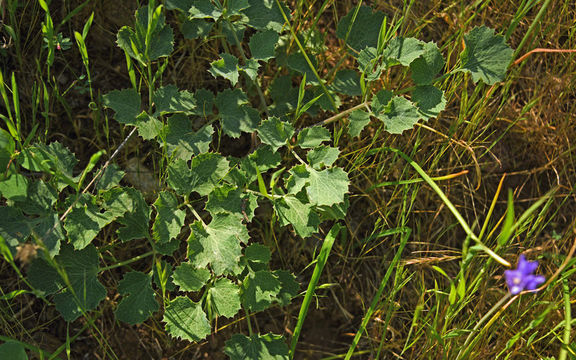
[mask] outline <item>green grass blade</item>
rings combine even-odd
[[[316,28],[317,25],[322,15],[325,11],[328,5],[333,0],[324,0],[318,12],[315,16],[313,21],[312,22],[311,28]],[[306,45],[310,39],[312,35],[311,31],[307,36],[304,43]]]
[[[80,12],[90,1],[91,0],[86,0],[81,4],[67,14],[63,20],[61,21],[59,26],[61,26],[68,22],[68,21]]]
[[[521,226],[526,223],[531,215],[554,194],[557,190],[557,188],[554,188],[548,192],[543,196],[539,199],[526,210],[511,227],[510,232],[513,233]]]
[[[502,258],[489,248],[483,244],[471,229],[465,220],[453,204],[439,187],[418,164],[400,150],[393,148],[384,147],[383,149],[393,152],[399,155],[413,167],[442,200],[456,218],[468,236],[474,240],[478,245],[484,251],[494,259],[504,266],[511,267],[509,262]]]
[[[94,97],[93,92],[91,74],[89,64],[89,59],[87,49],[85,42],[86,36],[75,31],[74,34],[76,40],[83,64],[86,70],[88,81],[90,95],[91,101],[94,101]],[[85,28],[86,31],[86,25]]]
[[[359,1],[355,9],[349,24],[343,43],[346,44],[348,40],[348,38],[350,34],[354,24],[357,18],[357,16],[362,5],[362,1]]]
[[[9,99],[4,82],[3,74],[0,70],[0,94],[2,97],[6,110],[8,117],[4,117],[1,113],[0,116],[5,122],[12,137],[15,139],[19,140],[20,138],[15,126],[14,127],[14,123]]]
[[[503,183],[505,176],[503,176],[500,181],[497,188],[496,192],[492,201],[485,220],[481,230],[478,236],[478,237],[481,241],[484,237],[485,231],[486,231],[490,220],[497,202],[497,200],[501,191]]]
[[[508,195],[508,201],[506,213],[504,223],[500,235],[498,239],[498,246],[502,246],[506,244],[513,233],[512,228],[514,221],[514,213],[513,194],[512,190],[509,190]]]
[[[543,4],[538,13],[532,22],[532,23],[529,28],[526,32],[520,43],[516,49],[514,53],[513,58],[516,58],[524,46],[529,37],[530,37],[536,26],[540,21],[540,20],[546,11],[551,2],[550,0],[545,0],[544,4]]]
[[[296,109],[294,113],[293,123],[295,123],[299,116],[303,101],[305,93],[306,79],[306,73],[304,73],[303,76],[302,80],[299,87],[298,98]]]
[[[16,80],[15,75],[16,74],[12,73],[11,81],[12,87],[12,93],[14,110],[16,121],[16,128],[19,135],[21,132],[21,113],[20,108],[19,93]]]
[[[91,156],[88,164],[83,171],[77,185],[76,190],[78,192],[80,192],[82,186],[85,180],[87,175],[90,173],[97,163],[103,154],[107,153],[103,150],[100,150]]]
[[[289,21],[287,16],[279,1],[280,0],[276,0],[276,3],[281,12],[283,16],[285,21],[289,28],[293,38],[305,59],[308,65],[314,74],[318,81],[323,91],[327,96],[334,111],[335,111],[339,108],[336,105],[335,101],[329,92],[326,86],[324,80],[320,76],[317,70],[314,66],[306,52],[298,37]]]
[[[82,38],[85,40],[88,34],[90,28],[91,28],[94,17],[94,12],[92,12],[89,18],[85,24],[83,28],[82,34]]]
[[[364,317],[359,329],[358,330],[346,355],[345,360],[349,360],[354,355],[354,351],[360,340],[360,339],[373,315],[379,302],[386,285],[392,273],[399,261],[405,246],[411,233],[411,228],[402,228],[404,235],[401,240],[399,247],[392,261],[380,283],[380,285],[372,300],[371,304]]]
[[[297,324],[295,328],[291,343],[290,353],[289,357],[293,360],[295,353],[295,349],[311,302],[320,277],[335,240],[342,227],[337,222],[330,230],[325,239],[319,254],[316,260],[316,264],[299,313]]]

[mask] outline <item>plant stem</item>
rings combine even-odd
[[[418,164],[405,154],[399,150],[394,148],[384,147],[382,149],[388,150],[399,155],[411,165],[437,194],[453,214],[456,218],[468,236],[474,240],[480,248],[495,260],[506,267],[511,267],[510,263],[498,255],[480,241],[480,240],[467,224],[465,220],[453,204],[439,187]]]
[[[566,347],[570,345],[571,325],[572,318],[571,313],[571,308],[570,289],[567,281],[564,277],[563,282],[564,308],[565,306],[565,324],[563,338],[563,343],[559,353],[558,360],[566,360],[568,352]]]
[[[483,316],[470,333],[462,346],[461,351],[457,354],[456,360],[460,359],[462,355],[466,356],[470,349],[467,345],[469,344],[472,337],[484,322],[495,312],[499,310],[497,314],[493,317],[487,326],[488,327],[495,319],[499,317],[504,310],[519,296],[517,295],[512,298],[509,303],[502,307],[500,306],[510,299],[511,295],[512,294],[508,293],[503,297]]]
[[[130,259],[105,267],[99,269],[99,272],[103,272],[109,270],[126,265],[127,265],[140,260],[154,254],[154,251],[149,251],[149,252],[142,254]]]
[[[296,346],[311,302],[320,277],[335,240],[341,228],[341,226],[337,223],[331,228],[324,241],[319,255],[318,255],[316,264],[309,284],[306,291],[304,299],[299,312],[297,324],[293,334],[289,356],[290,360],[294,358]]]
[[[534,19],[532,23],[526,32],[520,43],[517,47],[514,53],[513,57],[516,57],[524,46],[526,42],[534,30],[536,26],[539,22],[542,16],[543,16],[551,2],[550,0],[545,0],[544,4],[542,6]]]
[[[280,0],[276,0],[276,3],[285,21],[288,26],[293,38],[312,72],[313,72],[324,92],[328,98],[332,106],[334,111],[337,111],[337,107],[335,102],[333,98],[330,94],[323,80],[318,73],[299,40],[296,33],[291,25],[287,16],[279,1]]]
[[[369,112],[370,110],[369,106],[370,102],[364,102],[360,104],[348,109],[343,111],[338,114],[331,117],[325,120],[318,124],[316,125],[326,125],[338,120],[343,117],[356,110],[358,110],[364,108],[366,108]]]
[[[405,246],[411,233],[411,228],[403,228],[404,236],[403,236],[399,247],[392,261],[380,283],[380,285],[372,300],[371,304],[366,313],[358,330],[346,355],[345,360],[349,360],[354,355],[354,351],[361,337],[377,307],[386,285],[392,273],[399,261]]]
[[[250,317],[251,315],[248,309],[245,308],[246,317],[246,321],[248,326],[249,336],[251,337],[253,334],[253,332]]]

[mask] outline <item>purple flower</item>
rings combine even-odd
[[[532,274],[538,266],[538,261],[527,261],[524,255],[520,255],[517,268],[513,270],[505,270],[505,277],[509,290],[512,295],[515,295],[525,290],[534,290],[545,281],[545,277],[540,275],[534,275]]]

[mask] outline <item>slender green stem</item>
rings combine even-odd
[[[532,33],[542,17],[546,11],[551,2],[551,0],[545,0],[544,4],[542,6],[534,19],[532,23],[526,32],[520,43],[517,47],[513,56],[515,59],[524,46],[526,42]]]
[[[153,87],[154,87],[153,83],[152,66],[151,62],[149,62],[147,67],[148,79],[148,86],[149,100],[148,98],[149,104],[149,109],[150,113],[152,111],[153,99],[153,94],[154,90]]]
[[[418,164],[405,154],[398,149],[387,147],[381,148],[398,154],[413,167],[442,200],[456,218],[468,236],[474,240],[480,248],[495,260],[504,266],[511,267],[510,263],[498,255],[480,241],[480,240],[467,224],[465,220],[453,204],[439,187]]]
[[[316,125],[326,125],[338,120],[354,111],[364,108],[365,108],[369,111],[370,111],[369,104],[371,103],[367,102],[362,102],[361,104],[354,106],[353,107],[343,111],[325,120],[318,124]]]
[[[497,201],[498,198],[502,188],[503,182],[505,178],[505,174],[501,179],[489,209],[485,220],[480,232],[478,236],[479,239],[482,240],[489,223],[489,221],[496,205]]]
[[[372,186],[365,191],[368,192],[380,187],[389,186],[405,185],[423,182],[426,181],[422,178],[416,178],[414,179],[401,180],[395,181],[383,182]],[[447,180],[452,179],[458,176],[467,174],[469,170],[465,170],[458,173],[435,177],[431,177],[432,180],[437,181]]]
[[[501,306],[510,299],[511,295],[512,294],[508,293],[498,301],[478,322],[468,336],[461,348],[461,349],[456,358],[457,360],[461,358],[461,355],[465,357],[471,349],[470,350],[470,346],[476,341],[473,341],[471,345],[467,347],[471,340],[473,336],[477,331],[484,323],[487,320],[498,310],[498,312],[491,320],[488,325],[484,327],[484,329],[489,328],[490,324],[498,318],[507,307],[508,306]],[[519,296],[517,295],[511,299],[509,304],[513,302]]]
[[[105,267],[99,269],[99,272],[103,272],[109,270],[133,263],[154,254],[154,251],[149,251],[149,252],[142,254],[130,259]]]
[[[366,313],[358,330],[346,355],[345,360],[349,360],[354,355],[354,351],[363,333],[377,308],[386,285],[392,273],[400,259],[401,255],[411,233],[411,228],[402,228],[404,235],[401,240],[400,245],[390,265],[381,281],[378,289],[372,300],[371,304]]]
[[[49,360],[56,359],[61,352],[65,350],[67,351],[67,356],[70,349],[69,348],[69,344],[73,343],[90,325],[90,323],[86,323],[76,334],[71,337],[67,337],[67,342],[63,344],[57,349],[52,354],[48,359]],[[70,358],[69,356],[67,357]]]
[[[286,23],[288,26],[293,38],[305,59],[309,67],[312,71],[320,84],[324,93],[325,93],[329,100],[335,112],[338,109],[335,102],[333,98],[326,87],[323,80],[318,73],[316,69],[308,56],[303,46],[299,40],[298,37],[290,23],[290,22],[282,6],[278,0],[275,1],[282,14]]]
[[[245,192],[254,194],[260,197],[271,199],[279,199],[284,197],[283,195],[267,194],[269,195],[264,194],[261,192],[249,189],[245,189]]]
[[[357,110],[364,108],[366,108],[366,110],[370,112],[370,107],[369,109],[370,102],[363,102],[360,104],[356,105],[351,108],[345,110],[329,118],[314,124],[313,125],[300,128],[295,131],[296,135],[304,129],[313,127],[318,126],[323,126],[332,123]]]
[[[303,160],[301,158],[294,150],[293,147],[290,147],[290,150],[294,157],[303,165],[307,166],[307,163]]]
[[[189,204],[188,207],[198,221],[200,221],[203,225],[203,227],[205,227],[207,226],[205,222],[204,222],[202,218],[198,213],[193,207],[193,206]]]
[[[335,240],[342,226],[337,223],[331,228],[324,241],[322,247],[318,256],[316,264],[301,307],[299,313],[297,324],[294,331],[291,343],[291,346],[289,355],[290,359],[293,359],[295,355],[295,351],[298,341],[309,307],[311,303],[321,274],[326,263]]]
[[[571,326],[572,317],[571,314],[571,308],[570,289],[567,280],[563,278],[563,292],[565,312],[565,325],[563,337],[563,344],[561,348],[559,353],[558,360],[566,360],[567,358],[568,352],[566,347],[570,344]]]
[[[249,336],[251,337],[253,334],[253,332],[250,317],[252,316],[247,308],[243,308],[245,309],[246,317],[245,315],[248,328]]]

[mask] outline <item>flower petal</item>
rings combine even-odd
[[[533,272],[538,268],[538,261],[528,261],[522,253],[519,257],[517,268],[512,270],[506,270],[504,274],[505,276],[507,285],[511,294],[515,295],[525,290],[534,290],[545,281],[545,277],[540,275],[533,275]]]
[[[538,266],[538,261],[527,261],[524,255],[520,255],[518,262],[517,269],[526,275],[532,274],[537,268]]]
[[[525,284],[524,286],[525,290],[534,290],[541,284],[545,282],[545,277],[540,275],[528,275],[524,280]]]

